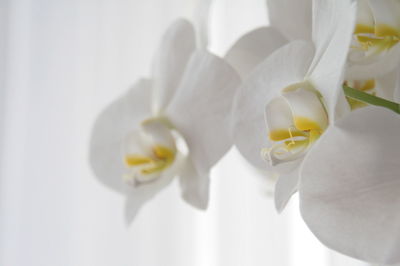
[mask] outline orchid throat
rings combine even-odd
[[[176,138],[174,135],[170,122],[164,118],[157,117],[145,120],[141,124],[141,130],[129,135],[125,144],[125,149],[123,159],[123,161],[128,171],[128,173],[123,176],[124,180],[129,184],[136,186],[154,181],[161,177],[172,166],[175,161],[177,152],[176,143]]]
[[[322,135],[328,124],[328,117],[319,92],[308,82],[302,82],[290,86],[282,90],[281,96],[275,98],[267,104],[265,112],[269,139],[272,143],[270,147],[262,149],[262,157],[273,165],[295,160],[304,156],[315,141]]]
[[[352,47],[359,50],[364,52],[366,56],[376,55],[388,50],[399,43],[400,39],[400,31],[388,25],[380,24],[375,26],[371,26],[362,24],[357,24],[354,32],[354,36],[357,44]]]

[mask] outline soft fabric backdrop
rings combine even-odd
[[[116,265],[121,266],[212,266],[273,265],[286,266],[315,265],[360,266],[364,264],[330,252],[317,242],[302,222],[297,209],[297,201],[292,202],[283,215],[277,215],[271,200],[267,198],[270,187],[253,173],[234,149],[212,173],[210,209],[205,213],[192,209],[180,199],[176,183],[166,189],[144,207],[130,228],[126,228],[123,222],[123,197],[106,188],[93,177],[87,162],[87,153],[89,132],[95,117],[103,107],[127,89],[136,79],[149,73],[152,57],[162,33],[170,22],[179,16],[193,18],[198,2],[186,0],[0,0],[0,216],[0,266],[51,266],[55,265],[94,266]],[[220,55],[244,32],[267,23],[266,11],[263,0],[215,0],[211,18],[210,49]]]

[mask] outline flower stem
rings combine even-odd
[[[399,114],[400,114],[400,104],[375,96],[359,90],[350,87],[346,85],[343,85],[344,94],[348,97],[371,105],[379,106],[384,107],[393,111]]]

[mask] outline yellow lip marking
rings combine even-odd
[[[303,132],[295,129],[294,130],[289,128],[290,129],[281,129],[273,130],[269,132],[269,139],[273,141],[279,141],[295,137],[301,137],[301,136],[305,137],[307,135]]]
[[[315,130],[318,131],[322,131],[322,130],[318,123],[306,117],[296,116],[298,117],[294,117],[294,123],[297,129],[305,131]]]
[[[312,143],[318,139],[321,135],[323,131],[317,122],[305,117],[298,117],[300,116],[294,118],[295,128],[282,129],[274,130],[269,132],[269,136],[270,140],[275,141],[280,141],[284,140],[284,143],[287,150],[291,150],[299,148]],[[295,137],[300,137],[299,139],[295,139]]]
[[[373,26],[371,26],[363,24],[357,24],[355,28],[354,34],[363,34],[367,33],[374,34],[375,32],[375,30]]]
[[[135,154],[130,154],[126,155],[124,159],[125,163],[128,167],[136,167],[141,166],[144,167],[140,170],[141,174],[151,174],[157,172],[162,171],[172,164],[175,158],[175,152],[169,148],[161,145],[155,145],[152,150],[152,154],[150,156],[146,156]]]
[[[134,155],[133,154],[125,156],[125,164],[128,166],[136,166],[153,162],[154,161],[150,158],[145,156],[138,155]]]
[[[392,37],[396,38],[397,36],[397,41],[400,37],[400,31],[397,29],[391,26],[384,24],[379,24],[375,26],[375,35],[379,37]]]
[[[374,47],[374,51],[373,54],[378,53],[391,48],[400,42],[400,30],[393,27],[385,24],[380,24],[373,26],[366,25],[362,24],[357,24],[354,32],[362,50],[368,51],[370,48]]]

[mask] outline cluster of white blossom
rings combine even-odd
[[[155,58],[152,77],[140,80],[124,95],[109,105],[99,116],[93,129],[90,150],[90,159],[94,172],[101,182],[126,195],[126,218],[131,221],[141,205],[170,183],[175,177],[179,178],[183,199],[197,208],[206,209],[208,202],[210,169],[221,159],[232,146],[236,146],[241,153],[255,168],[280,175],[275,187],[275,204],[278,211],[282,211],[293,193],[299,192],[301,213],[305,222],[320,241],[330,248],[359,259],[374,263],[392,264],[400,262],[400,105],[396,103],[400,98],[400,0],[267,0],[271,26],[256,29],[241,37],[222,58],[209,52],[201,32],[196,34],[195,27],[187,20],[179,20],[172,24],[165,34]]]

